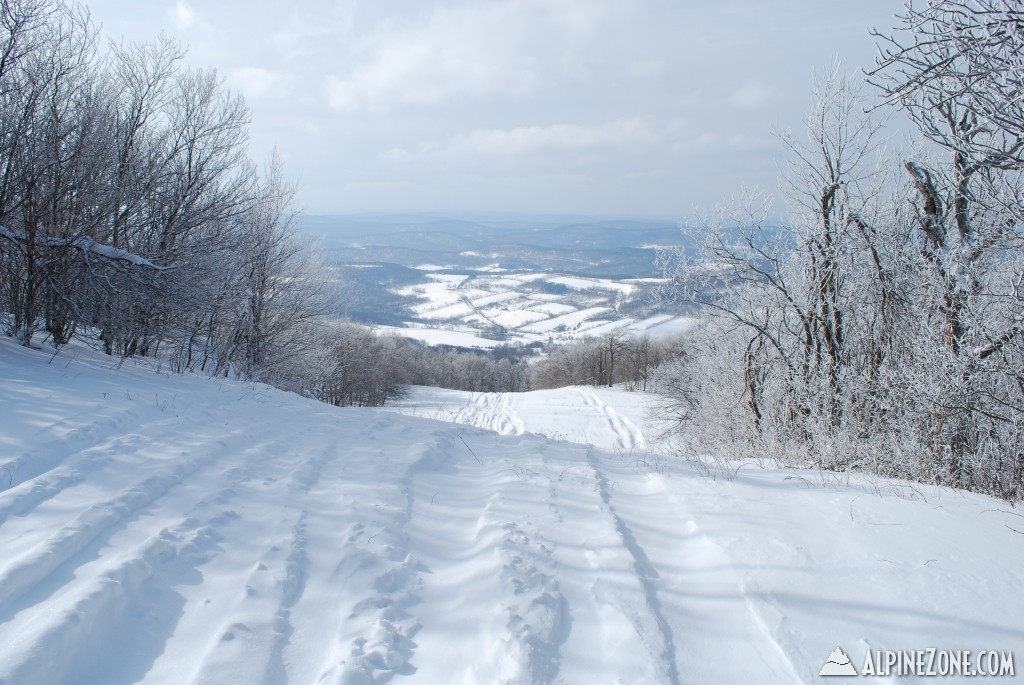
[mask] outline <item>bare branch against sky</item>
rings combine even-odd
[[[727,199],[744,183],[774,191],[782,147],[772,128],[800,129],[809,102],[812,76],[838,57],[849,70],[873,65],[874,46],[867,29],[890,27],[901,3],[895,1],[783,0],[726,0],[714,3],[673,0],[294,0],[285,3],[267,0],[85,0],[110,39],[153,40],[161,31],[187,45],[190,64],[215,67],[253,108],[252,153],[265,158],[276,145],[301,188],[298,200],[311,212],[414,210],[522,210],[679,216]]]

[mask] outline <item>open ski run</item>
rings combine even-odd
[[[657,451],[657,437],[644,422],[649,396],[586,387],[506,396],[422,390],[390,410],[337,409],[261,386],[194,377],[168,377],[73,350],[55,357],[2,342],[0,352],[0,682],[7,685],[164,683],[301,684],[439,683],[812,683],[837,645],[860,667],[867,649],[1015,649],[1024,644],[1024,518],[1005,504],[983,497],[887,482],[822,483],[815,473],[742,468],[734,481],[711,480]]]

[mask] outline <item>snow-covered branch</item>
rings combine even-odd
[[[25,245],[30,244],[38,248],[50,248],[54,249],[71,248],[102,257],[114,261],[126,262],[141,267],[158,271],[165,271],[172,270],[175,266],[161,266],[146,258],[124,249],[100,243],[87,236],[72,238],[60,238],[52,236],[38,236],[33,239],[25,235],[16,233],[0,224],[0,237],[15,243]]]

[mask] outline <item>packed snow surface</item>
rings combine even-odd
[[[652,398],[618,391],[577,388],[517,395],[476,395],[423,390],[390,410],[337,409],[262,386],[196,377],[170,377],[71,349],[55,357],[3,341],[0,354],[0,683],[15,685],[163,683],[301,684],[436,683],[812,683],[837,647],[859,668],[868,649],[1014,649],[1024,644],[1024,517],[993,499],[891,482],[832,482],[813,472],[742,467],[733,480],[709,479],[663,454],[642,409]]]

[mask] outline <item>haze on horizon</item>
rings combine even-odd
[[[298,0],[284,4],[262,0],[199,3],[193,0],[88,0],[85,4],[110,40],[151,41],[163,32],[187,46],[189,65],[216,68],[232,88],[244,94],[252,110],[251,151],[255,159],[266,159],[275,147],[283,157],[287,175],[299,184],[298,204],[310,213],[441,211],[505,211],[680,216],[726,201],[742,187],[756,186],[775,193],[784,151],[773,130],[800,130],[811,96],[812,75],[838,58],[847,72],[873,65],[875,46],[869,28],[889,29],[903,3],[876,0],[854,3],[813,0],[729,0],[713,4],[656,0],[386,0]]]

